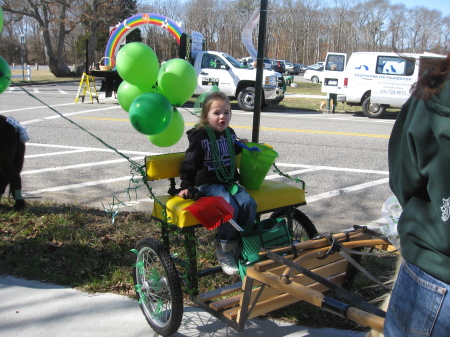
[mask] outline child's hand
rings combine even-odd
[[[182,190],[178,193],[178,196],[185,199],[189,198],[188,197],[188,189],[184,189]]]
[[[178,196],[183,198],[186,199],[192,199],[195,201],[204,196],[205,195],[196,188],[197,187],[191,186],[186,189],[180,191],[178,195]]]
[[[249,142],[248,139],[246,139],[240,138],[239,141],[240,142],[244,144],[247,144]]]

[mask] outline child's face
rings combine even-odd
[[[206,117],[203,121],[206,123],[213,129],[220,132],[226,129],[229,125],[231,118],[231,108],[229,103],[224,101],[216,100],[212,102],[210,110],[208,112]]]

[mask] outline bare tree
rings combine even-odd
[[[77,17],[71,14],[71,7],[76,7],[76,1],[66,0],[53,1],[35,0],[1,0],[0,3],[4,12],[7,12],[33,18],[37,23],[42,35],[49,68],[52,73],[58,77],[67,76],[71,75],[71,71],[64,61],[64,45],[65,37],[78,23]]]

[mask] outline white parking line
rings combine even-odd
[[[25,159],[33,158],[50,156],[61,155],[79,153],[86,152],[90,152],[93,150],[87,149],[78,149],[80,150],[75,150],[63,151],[47,153],[31,155],[27,155],[26,154]]]
[[[311,165],[291,164],[287,163],[277,163],[275,164],[279,167],[296,167],[294,168],[300,167],[315,170],[327,170],[332,171],[347,172],[358,173],[379,174],[387,175],[390,173],[387,171],[367,170],[363,169],[361,169],[345,168],[339,167],[317,166]],[[309,171],[305,171],[303,172],[307,172]]]
[[[120,105],[118,106],[110,107],[106,108],[92,109],[75,112],[64,114],[61,115],[66,116],[64,117],[82,114],[90,112],[95,112],[108,110],[121,109]],[[61,118],[63,118],[59,115],[54,115],[50,116],[37,119],[21,122],[22,125],[28,125],[49,120]]]
[[[384,178],[382,179],[373,181],[366,183],[351,186],[336,190],[322,193],[317,195],[313,196],[306,197],[307,204],[308,203],[310,203],[321,200],[347,193],[367,188],[383,184],[389,183],[389,178]]]
[[[23,171],[21,174],[22,175],[37,174],[49,172],[60,171],[74,169],[105,165],[114,164],[122,162],[126,162],[129,160],[125,159],[117,159],[115,160],[101,161],[99,162],[85,163],[73,165],[64,166],[47,168],[34,170]],[[144,158],[141,156],[138,157],[130,158],[132,160],[141,160]]]
[[[27,143],[27,148],[28,146],[43,147],[53,148],[70,149],[88,151],[110,152],[115,153],[116,153],[116,151],[111,149],[105,148],[97,148],[85,147],[75,146],[63,145],[47,144],[31,143]],[[133,154],[145,156],[156,155],[161,154],[163,153],[151,153],[139,151],[127,150],[120,150],[119,148],[118,152],[126,154]]]
[[[125,176],[123,177],[94,181],[68,185],[60,186],[49,188],[41,189],[24,193],[24,195],[38,194],[48,192],[56,192],[73,189],[77,189],[86,187],[99,185],[104,184],[109,184],[111,183],[120,181],[129,180],[133,178],[132,176]]]

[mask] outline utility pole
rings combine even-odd
[[[259,33],[258,40],[257,63],[257,69],[255,89],[254,115],[253,117],[252,142],[259,143],[259,138],[260,121],[261,113],[262,91],[263,72],[264,66],[265,42],[266,29],[267,13],[267,0],[261,0],[260,11]]]
[[[23,81],[25,81],[24,74],[24,52],[25,40],[25,36],[26,35],[22,34],[20,36],[21,55],[22,67],[22,71]]]

